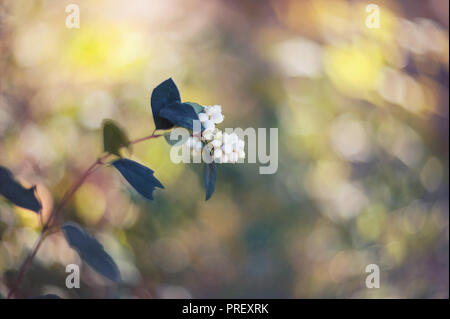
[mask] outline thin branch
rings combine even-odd
[[[27,257],[23,263],[21,267],[17,278],[14,284],[10,290],[7,296],[7,299],[10,299],[14,294],[20,285],[27,270],[31,264],[45,237],[45,232],[41,232],[41,233],[38,239],[35,244],[34,248],[32,251]]]
[[[34,245],[33,249],[29,254],[19,269],[19,273],[7,296],[8,299],[12,298],[17,290],[20,286],[24,277],[28,270],[42,243],[47,236],[55,231],[51,228],[58,215],[62,210],[70,201],[79,188],[82,186],[87,179],[92,174],[105,163],[104,161],[112,155],[107,153],[100,157],[93,163],[89,167],[71,187],[66,191],[58,205],[53,210],[45,224],[43,226],[39,237]],[[162,136],[153,134],[152,135],[137,139],[130,142],[131,145]]]
[[[155,134],[157,135],[152,134],[152,135],[141,138],[135,140],[130,142],[130,145],[133,145],[141,142],[144,141],[162,136],[163,135]]]

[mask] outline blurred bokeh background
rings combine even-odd
[[[205,203],[200,166],[192,164],[173,164],[169,158],[170,147],[162,138],[135,145],[131,158],[153,168],[166,189],[157,191],[151,203],[134,194],[115,170],[105,167],[90,177],[63,214],[65,219],[81,223],[102,242],[118,264],[125,282],[119,288],[83,266],[80,289],[65,288],[65,265],[81,262],[59,232],[46,239],[19,292],[22,297],[54,292],[64,298],[242,298],[449,298],[448,132],[449,128],[449,2],[445,0],[370,1],[316,0],[244,0],[222,1],[179,0],[157,1],[58,1],[0,0],[0,164],[9,167],[25,185],[37,184],[46,215],[74,180],[102,152],[101,123],[104,118],[116,119],[133,139],[151,134],[154,128],[150,107],[151,89],[171,76],[180,88],[182,99],[206,105],[222,104],[225,120],[223,127],[279,127],[279,169],[274,175],[260,175],[256,164],[221,165],[215,195]],[[2,198],[0,204],[0,294],[6,295],[8,285],[39,233],[39,219],[34,213],[13,206]],[[380,289],[365,288],[365,266],[377,263],[381,272]],[[80,6],[80,29],[67,29],[65,7],[72,2]],[[365,25],[368,3],[380,5],[380,29],[370,29]]]

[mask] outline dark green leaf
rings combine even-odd
[[[68,222],[63,225],[62,228],[64,235],[69,245],[78,252],[82,260],[90,266],[96,271],[107,278],[115,282],[119,282],[121,279],[120,272],[116,264],[109,254],[104,249],[102,245],[84,229],[79,225],[72,222]]]
[[[0,194],[16,205],[39,213],[42,207],[40,202],[36,196],[35,191],[35,186],[28,189],[25,188],[21,185],[14,179],[13,174],[6,168],[0,165]]]
[[[112,163],[136,191],[148,199],[153,200],[153,192],[156,187],[164,189],[164,186],[155,178],[151,169],[138,163],[128,159],[118,159]]]
[[[186,135],[184,139],[183,136],[179,136],[177,137],[179,138],[174,140],[170,139],[171,132],[168,132],[164,134],[164,137],[168,144],[172,146],[177,145],[177,146],[181,145],[185,143],[188,137]]]
[[[204,107],[201,105],[197,103],[193,102],[183,102],[186,104],[192,105],[191,106],[197,114],[202,113],[204,111]]]
[[[130,143],[128,138],[126,134],[114,121],[110,120],[105,120],[103,124],[103,133],[104,151],[114,154],[121,157],[119,150],[123,147],[129,147]]]
[[[166,106],[160,111],[160,116],[166,119],[175,125],[183,127],[188,129],[193,130],[193,120],[198,120],[198,116],[194,109],[190,104],[186,103],[181,103],[177,102]]]
[[[168,119],[160,117],[160,111],[166,106],[173,103],[177,102],[181,102],[180,94],[175,84],[171,78],[163,82],[156,87],[153,91],[151,97],[151,107],[156,129],[168,129],[174,126],[174,123],[170,122]]]
[[[206,200],[207,200],[211,197],[214,192],[217,178],[217,163],[213,161],[212,163],[205,163],[204,168],[204,184],[206,191]]]

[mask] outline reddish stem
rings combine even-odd
[[[162,136],[163,135],[159,135],[157,134],[155,135],[151,135],[146,137],[140,138],[130,142],[130,145],[133,145],[141,142],[144,141],[155,138]]]
[[[19,273],[7,296],[9,300],[15,293],[21,284],[26,273],[31,265],[33,260],[47,235],[55,231],[50,231],[54,221],[60,212],[70,201],[79,188],[83,185],[87,178],[97,170],[111,154],[107,153],[100,157],[92,164],[89,167],[63,196],[58,205],[54,208],[47,221],[43,226],[39,237],[34,246],[33,250],[29,254],[19,269]],[[144,141],[162,136],[153,134],[152,135],[140,138],[130,142],[131,146]]]

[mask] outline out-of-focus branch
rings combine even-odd
[[[100,168],[111,155],[110,153],[107,153],[100,157],[93,163],[89,167],[65,193],[57,206],[52,211],[48,219],[43,226],[39,237],[34,245],[33,249],[29,254],[19,269],[19,272],[17,278],[9,291],[7,298],[12,298],[17,290],[20,286],[26,273],[31,265],[33,260],[46,237],[54,231],[50,231],[54,221],[62,210],[71,200],[77,191],[84,183],[90,175],[91,175],[99,168]],[[163,135],[153,134],[152,135],[144,137],[131,141],[129,145],[132,145],[162,136]]]

